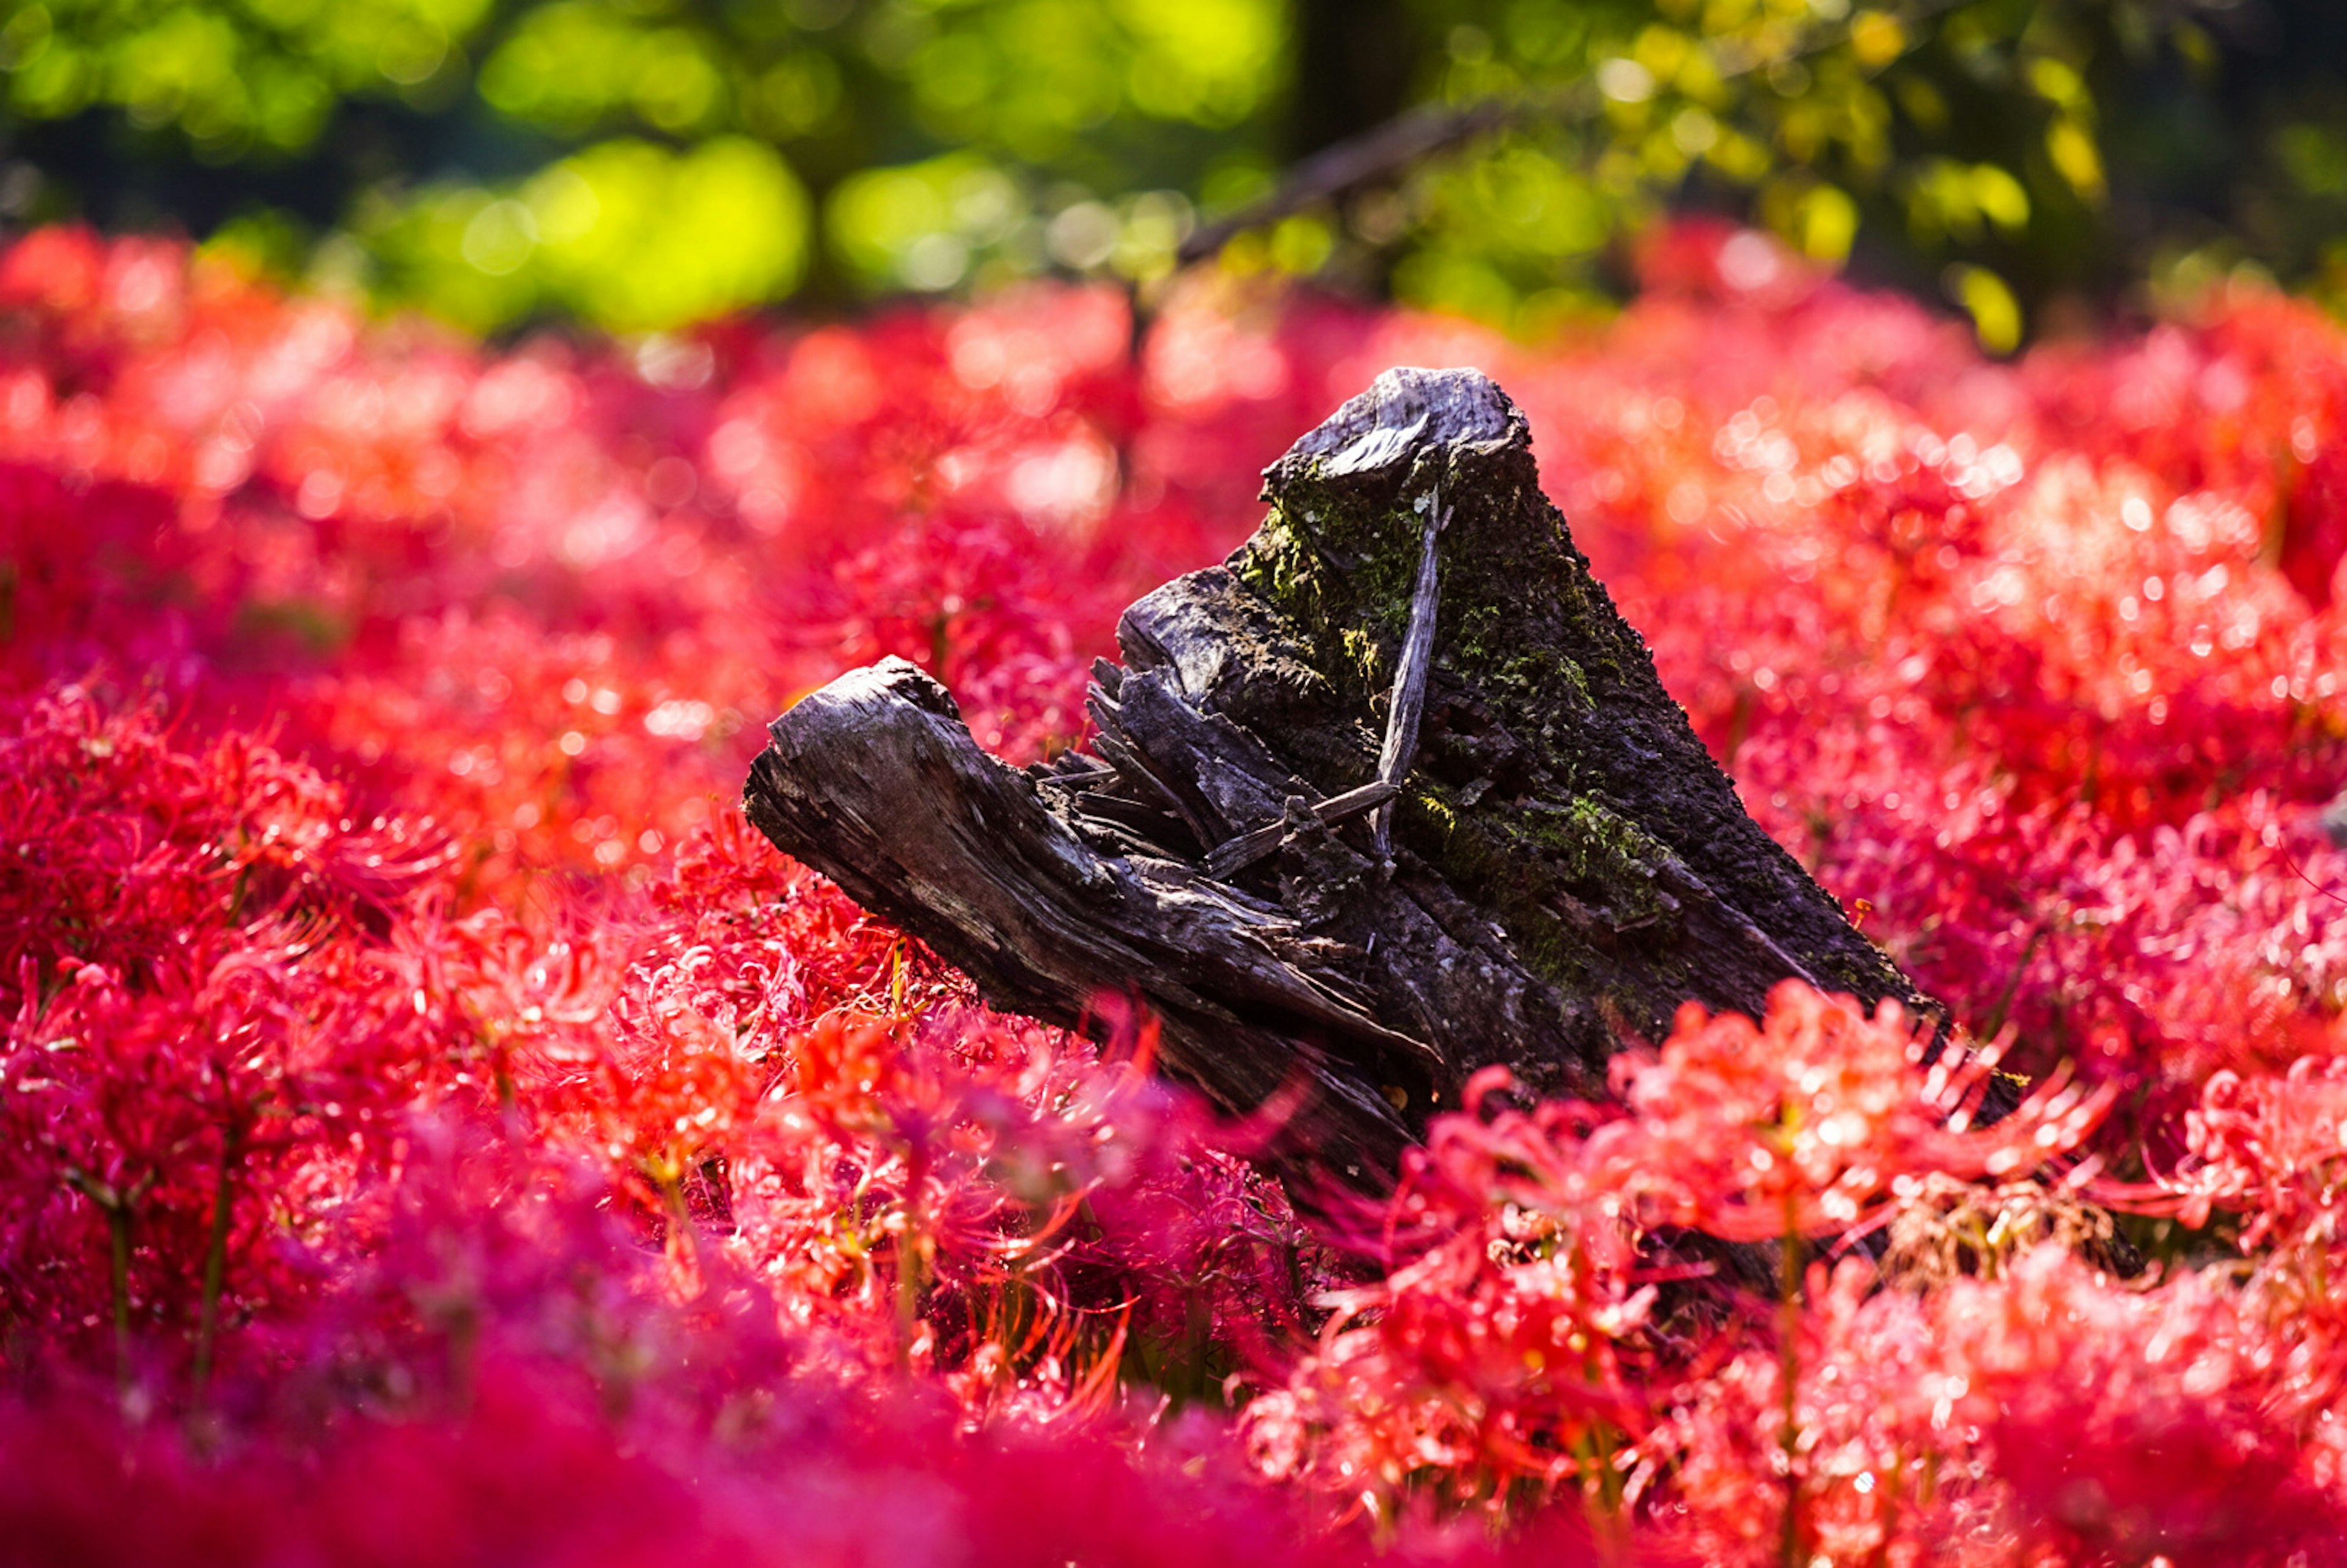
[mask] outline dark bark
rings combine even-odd
[[[1683,1001],[1758,1015],[1770,988],[1787,977],[1941,1016],[1784,850],[1751,821],[1539,488],[1524,418],[1479,373],[1389,371],[1266,471],[1270,516],[1229,561],[1170,582],[1130,607],[1117,630],[1124,664],[1097,666],[1094,750],[1022,774],[978,750],[943,688],[901,660],[846,675],[779,718],[745,787],[745,809],[768,837],[956,962],[998,1006],[1073,1024],[1102,991],[1136,994],[1162,1018],[1165,1067],[1236,1112],[1294,1091],[1284,1143],[1292,1158],[1368,1185],[1389,1177],[1398,1153],[1481,1066],[1505,1063],[1535,1094],[1602,1094],[1606,1061],[1626,1038],[1661,1039]],[[1413,621],[1425,636],[1428,658],[1405,659]]]

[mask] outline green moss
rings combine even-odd
[[[1459,812],[1445,788],[1431,786],[1404,797],[1398,822],[1402,836],[1429,859],[1453,886],[1481,897],[1497,915],[1528,968],[1538,978],[1571,994],[1583,994],[1594,988],[1586,941],[1570,928],[1557,911],[1558,879],[1529,846],[1482,819]]]
[[[1446,842],[1458,826],[1459,819],[1458,812],[1446,797],[1448,793],[1430,789],[1418,792],[1414,797],[1414,803],[1419,811],[1425,814],[1440,832]]]
[[[1234,563],[1236,576],[1250,588],[1279,605],[1296,611],[1305,599],[1313,593],[1311,552],[1298,539],[1280,514],[1275,511]]]
[[[1595,712],[1595,702],[1580,663],[1552,648],[1535,648],[1499,660],[1487,655],[1476,661],[1503,700],[1522,707],[1559,702],[1583,714]]]
[[[1559,811],[1461,810],[1449,788],[1421,777],[1399,808],[1400,835],[1450,880],[1491,907],[1532,972],[1572,994],[1600,989],[1589,934],[1573,928],[1563,912],[1579,904],[1615,927],[1634,927],[1665,917],[1669,907],[1655,883],[1666,850],[1652,836],[1597,801],[1577,796]],[[1422,517],[1406,505],[1371,508],[1307,477],[1291,482],[1280,506],[1238,564],[1241,577],[1300,623],[1324,671],[1355,678],[1372,693],[1389,682],[1392,651],[1405,630],[1422,547]],[[1597,711],[1590,676],[1577,659],[1552,646],[1526,646],[1516,585],[1490,580],[1516,569],[1511,562],[1446,559],[1445,617],[1436,645],[1449,665],[1499,702],[1504,721],[1536,730],[1559,718]],[[1584,588],[1570,562],[1555,586],[1569,614],[1585,602]],[[1594,649],[1607,676],[1616,675],[1611,649]]]
[[[1550,862],[1567,886],[1579,889],[1583,901],[1596,904],[1608,922],[1619,930],[1664,918],[1671,908],[1655,880],[1671,852],[1645,830],[1590,796],[1578,795],[1563,805],[1522,814],[1516,831]]]
[[[1390,651],[1406,630],[1422,548],[1423,515],[1410,505],[1368,506],[1307,476],[1295,479],[1239,567],[1243,578],[1301,622],[1311,638],[1332,654],[1331,667],[1354,671],[1373,689],[1390,680]],[[1447,665],[1483,687],[1503,705],[1512,723],[1561,711],[1585,715],[1597,708],[1593,679],[1611,684],[1623,679],[1622,653],[1599,638],[1579,659],[1551,646],[1524,647],[1520,562],[1453,554],[1444,560],[1444,611],[1436,645]],[[1567,625],[1590,626],[1585,569],[1567,552],[1560,571],[1542,573]]]
[[[1668,704],[1644,642],[1622,619],[1552,511],[1530,517],[1517,471],[1479,463],[1457,477],[1485,491],[1463,502],[1441,552],[1442,592],[1434,649],[1441,680],[1468,687],[1481,701],[1409,783],[1397,812],[1397,836],[1470,902],[1497,920],[1527,969],[1567,998],[1593,1001],[1604,1016],[1645,1033],[1666,1029],[1677,999],[1715,994],[1720,979],[1696,965],[1665,867],[1682,861],[1731,905],[1753,915],[1826,983],[1868,997],[1901,991],[1896,969],[1864,944],[1842,942],[1775,863],[1773,845],[1728,820],[1735,803],[1691,733],[1670,734]],[[1370,745],[1406,627],[1422,552],[1424,515],[1409,491],[1382,505],[1363,500],[1359,479],[1328,482],[1317,471],[1283,474],[1278,504],[1233,569],[1289,620],[1307,661],[1339,689],[1334,695],[1367,716],[1360,736]],[[1315,751],[1310,776],[1342,788],[1363,776],[1351,740]],[[1434,773],[1472,766],[1479,773],[1471,807]]]
[[[1294,482],[1257,542],[1291,559],[1267,564],[1270,578],[1262,586],[1290,610],[1317,620],[1322,610],[1355,624],[1381,622],[1385,630],[1406,625],[1423,538],[1420,517],[1407,507],[1372,507],[1323,487],[1313,475]],[[1364,603],[1342,606],[1302,603],[1295,589],[1305,588],[1322,553],[1339,562],[1349,587]]]
[[[1571,693],[1577,706],[1586,712],[1594,712],[1595,703],[1585,677],[1578,664],[1568,659],[1559,658],[1556,661],[1555,678],[1559,686]]]

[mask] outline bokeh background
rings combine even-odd
[[[2347,286],[2347,8],[2332,0],[11,0],[0,8],[0,216],[22,227],[77,216],[110,231],[169,231],[272,275],[494,334],[561,320],[642,333],[784,301],[799,314],[849,313],[877,296],[979,292],[1042,273],[1124,280],[1144,303],[1184,261],[1308,279],[1318,286],[1463,313],[1528,336],[1607,308],[1626,290],[1638,235],[1667,210],[1716,210],[1773,229],[1815,259],[1966,311],[1990,350],[2181,307],[2215,279],[2246,268],[2334,302]],[[1331,149],[1365,153],[1345,179],[1315,179]]]

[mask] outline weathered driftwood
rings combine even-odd
[[[1170,582],[1130,607],[1117,630],[1124,663],[1096,666],[1093,749],[1021,774],[979,750],[946,692],[914,665],[895,660],[844,676],[778,718],[744,791],[747,813],[768,837],[966,970],[998,1006],[1072,1024],[1103,991],[1137,995],[1162,1019],[1163,1065],[1235,1112],[1282,1096],[1289,1153],[1369,1185],[1478,1067],[1505,1062],[1536,1092],[1594,1094],[1624,1037],[1660,1039],[1683,1000],[1756,1014],[1784,978],[1938,1013],[1789,856],[1749,819],[1539,487],[1525,419],[1480,373],[1388,371],[1266,471],[1267,519],[1229,561]]]

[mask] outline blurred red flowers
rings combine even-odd
[[[1053,289],[811,332],[749,323],[618,344],[541,337],[497,352],[254,286],[169,245],[39,231],[0,255],[0,1532],[30,1560],[974,1563],[1685,1561],[2310,1563],[2347,1559],[2347,1317],[2335,1299],[2347,1103],[2347,864],[2320,820],[2347,781],[2347,335],[2301,304],[2243,293],[2136,339],[1983,363],[1963,330],[1801,269],[1717,264],[1765,241],[1689,226],[1654,247],[1642,302],[1578,340],[1528,348],[1449,323],[1196,282],[1135,336],[1116,295]],[[1385,1213],[1307,1221],[1193,1100],[1151,1076],[1145,1019],[1102,1047],[982,1009],[963,979],[756,839],[731,804],[764,718],[845,666],[897,652],[948,680],[985,742],[1023,758],[1079,738],[1084,671],[1130,597],[1243,538],[1259,466],[1386,364],[1473,362],[1532,415],[1546,485],[1753,809],[1956,1015],[1942,1054],[1906,1019],[1788,987],[1760,1020],[1687,1013],[1594,1104],[1520,1105],[1494,1081],[1433,1128]],[[1992,1068],[2026,1079],[2019,1110],[1974,1126]]]

